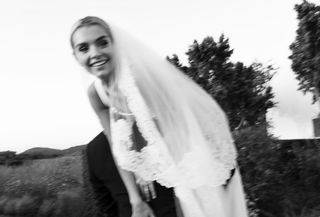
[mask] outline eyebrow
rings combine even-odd
[[[107,38],[110,39],[110,37],[108,35],[104,35],[100,37],[95,40],[95,41],[99,41],[99,40]]]
[[[94,41],[96,42],[103,39],[107,38],[111,40],[111,37],[107,35],[104,35],[99,37]],[[75,47],[79,47],[84,45],[88,43],[84,42],[81,42],[83,43],[76,44]]]

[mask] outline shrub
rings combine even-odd
[[[13,217],[16,213],[16,208],[15,210],[17,199],[13,198],[9,198],[11,199],[8,199],[4,205],[3,213],[4,215],[8,215],[10,216],[11,214]]]
[[[0,199],[0,214],[3,214],[4,213],[4,209],[6,204],[9,199],[7,196],[1,196]]]
[[[280,216],[284,216],[289,214],[292,216],[298,216],[302,213],[308,213],[315,209],[320,203],[320,149],[319,142],[310,140],[289,140],[287,141],[277,140],[266,133],[265,126],[243,129],[235,135],[235,141],[239,152],[238,160],[244,185],[245,191],[248,197],[249,201],[253,201],[261,217]]]
[[[56,204],[55,199],[44,199],[41,204],[38,210],[38,212],[36,216],[37,217],[54,217],[55,210]]]
[[[85,204],[81,193],[81,189],[76,188],[78,189],[74,189],[63,191],[64,192],[59,192],[58,195],[56,203],[55,217],[79,217],[84,211]]]
[[[33,217],[35,216],[37,212],[39,207],[40,207],[41,201],[38,199],[29,195],[24,195],[23,197],[15,200],[16,201],[15,206],[15,214],[19,216],[29,217]]]

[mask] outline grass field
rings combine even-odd
[[[265,136],[263,132],[255,130],[242,133],[235,138],[238,150],[238,161],[244,186],[249,202],[250,217],[320,217],[320,139],[310,140],[299,140],[277,141]],[[81,217],[94,216],[87,209],[95,206],[90,201],[89,184],[87,179],[83,180],[82,158],[78,151],[71,150],[67,156],[47,159],[26,161],[23,165],[14,167],[0,166],[0,217]],[[84,169],[85,175],[88,170]]]
[[[30,216],[35,217],[48,216],[57,217],[80,216],[84,201],[82,195],[82,177],[81,156],[67,156],[56,158],[27,161],[23,166],[14,167],[0,166],[0,216]]]

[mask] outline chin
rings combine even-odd
[[[108,80],[109,76],[110,78],[110,73],[108,72],[94,72],[93,74],[97,77],[102,80]]]

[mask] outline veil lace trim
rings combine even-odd
[[[224,184],[230,175],[230,170],[235,167],[235,160],[236,154],[231,140],[220,141],[216,141],[208,129],[203,131],[204,137],[208,143],[222,143],[213,147],[220,147],[215,150],[209,150],[205,149],[201,146],[195,147],[184,155],[180,162],[175,162],[170,153],[164,139],[157,128],[151,112],[141,94],[130,71],[129,65],[122,71],[122,75],[119,84],[119,89],[126,98],[128,106],[135,119],[123,117],[118,119],[115,118],[115,114],[120,114],[115,108],[110,108],[111,116],[111,131],[113,147],[113,151],[119,166],[124,169],[134,172],[147,181],[151,181],[155,180],[162,185],[169,187],[184,186],[190,188],[196,188],[204,185],[211,186],[218,186]],[[141,134],[148,144],[138,151],[133,148],[133,142],[132,138],[133,134],[133,125],[135,121]]]

